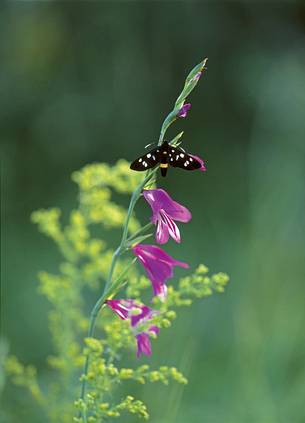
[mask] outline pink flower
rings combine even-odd
[[[140,357],[142,353],[148,356],[151,355],[151,351],[150,334],[157,335],[159,332],[159,328],[155,325],[149,325],[149,322],[158,312],[148,307],[143,304],[140,304],[133,300],[129,299],[125,300],[107,300],[106,303],[122,320],[130,320],[131,326],[137,342],[137,357]]]
[[[137,345],[137,355],[138,359],[142,354],[149,356],[151,355],[151,346],[150,337],[148,332],[142,332],[136,335]],[[159,329],[155,326],[151,326],[149,330],[151,332],[155,334],[159,333]],[[153,328],[155,329],[153,331],[152,327]],[[158,330],[157,332],[156,329],[158,329]]]
[[[174,220],[186,223],[192,218],[190,211],[185,207],[174,201],[164,189],[154,189],[152,190],[144,190],[143,193],[144,197],[151,207],[153,214],[151,220],[153,224],[157,225],[156,238],[157,243],[162,244],[166,243],[170,235],[178,244],[181,241],[179,227],[175,224]]]
[[[185,118],[186,117],[188,112],[191,107],[191,104],[189,103],[187,103],[183,105],[179,110],[177,114],[177,116],[181,118]]]
[[[195,155],[190,154],[191,157],[198,161],[201,165],[201,166],[198,170],[203,172],[206,171],[205,163],[204,163],[203,159],[202,159],[199,157]]]
[[[185,268],[189,268],[188,264],[176,260],[169,255],[159,247],[154,245],[139,244],[131,249],[140,261],[144,268],[152,284],[154,295],[159,296],[163,300],[166,298],[167,288],[165,283],[168,279],[173,277],[173,267],[178,266]]]

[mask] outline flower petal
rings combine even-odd
[[[136,335],[137,345],[137,357],[139,358],[141,355],[142,354],[149,356],[151,355],[151,344],[149,335],[145,332],[141,333]]]
[[[151,207],[153,212],[152,221],[155,225],[157,222],[160,210],[162,209],[174,220],[186,223],[186,222],[190,221],[192,216],[189,210],[185,207],[172,199],[166,191],[162,189],[155,189],[153,190],[144,190],[143,193],[144,197]]]
[[[151,280],[153,289],[154,296],[158,296],[163,303],[166,299],[167,295],[167,287],[165,283],[159,280],[155,279],[153,280]]]
[[[176,260],[159,247],[154,245],[146,244],[137,244],[132,250],[139,259],[143,262],[147,263],[149,267],[157,262],[161,262],[170,266],[178,266],[188,268],[189,264]]]
[[[166,227],[167,231],[172,238],[178,243],[182,242],[181,241],[180,232],[178,227],[172,219],[162,210],[161,209],[160,214],[161,217],[164,221],[164,226]]]
[[[183,105],[180,109],[177,114],[177,116],[181,118],[185,118],[186,117],[188,112],[191,107],[191,104],[189,103],[187,103]]]
[[[156,240],[156,242],[160,244],[164,244],[168,241],[169,237],[169,231],[167,225],[161,220],[163,219],[159,219],[157,223]]]
[[[139,306],[138,307],[139,313],[137,314],[131,314],[131,326],[134,327],[140,323],[142,320],[143,324],[146,320],[149,320],[158,312],[143,304]]]
[[[130,312],[130,311],[134,305],[134,301],[132,300],[107,300],[106,303],[120,318],[124,320],[128,319]]]
[[[154,315],[158,313],[158,312],[145,305],[130,299],[125,300],[124,298],[119,300],[107,300],[106,303],[122,320],[130,319],[132,327],[136,326],[140,321],[145,321],[151,319]]]
[[[191,158],[192,157],[199,162],[200,162],[201,166],[198,170],[203,172],[206,171],[205,163],[204,163],[203,159],[202,159],[199,157],[195,155],[190,154]]]

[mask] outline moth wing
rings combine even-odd
[[[159,163],[160,159],[160,148],[157,148],[150,151],[149,152],[133,161],[130,166],[130,169],[137,171],[146,171],[144,170],[150,169],[154,167]]]
[[[201,167],[201,163],[194,157],[188,154],[183,150],[170,146],[169,149],[169,154],[168,161],[169,165],[173,167],[177,167],[181,168],[185,170],[195,170],[200,168]]]

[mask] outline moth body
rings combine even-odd
[[[137,171],[144,171],[153,168],[157,165],[159,165],[162,177],[165,177],[167,173],[168,167],[177,167],[181,168],[185,170],[193,170],[201,168],[201,163],[197,159],[191,155],[187,154],[185,151],[178,147],[178,148],[171,145],[165,140],[162,145],[150,151],[146,154],[136,159],[130,166],[131,169]]]

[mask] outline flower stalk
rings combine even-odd
[[[144,179],[136,188],[131,197],[124,225],[120,244],[113,254],[105,287],[101,297],[98,299],[91,312],[88,333],[89,338],[93,337],[97,317],[108,299],[121,288],[123,276],[121,274],[117,280],[113,281],[113,276],[119,257],[131,246],[131,242],[136,239],[139,235],[151,226],[151,223],[143,227],[132,237],[128,239],[129,224],[135,206],[141,195],[143,189],[148,184],[155,174],[158,168],[152,170],[148,170]],[[204,70],[207,59],[204,59],[190,72],[186,79],[184,87],[181,93],[176,101],[173,109],[165,119],[161,127],[158,145],[161,145],[167,130],[172,123],[180,116],[185,117],[188,109],[190,108],[190,104],[184,105],[185,99],[195,87],[201,75]],[[88,353],[85,361],[82,378],[81,394],[80,399],[83,403],[82,412],[83,423],[87,423],[86,403],[85,398],[87,378],[90,357]],[[179,133],[172,141],[174,145],[178,142],[183,133]],[[122,272],[125,274],[130,266]],[[169,273],[172,271],[169,264]],[[129,264],[132,265],[136,259]],[[164,281],[161,281],[164,287]],[[173,261],[173,263],[180,263]]]

